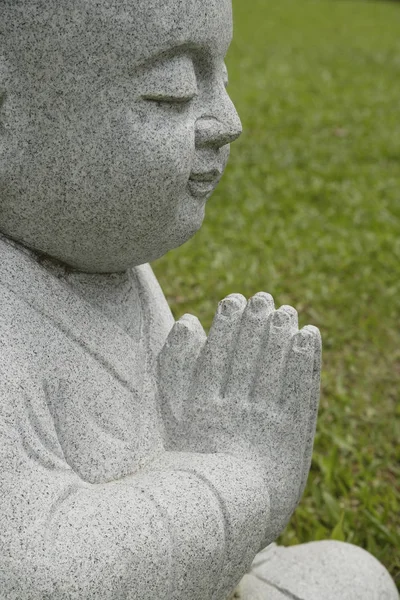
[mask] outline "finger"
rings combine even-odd
[[[280,401],[278,408],[280,414],[281,424],[281,448],[282,462],[290,466],[291,479],[295,498],[298,498],[296,491],[300,487],[303,477],[302,469],[303,465],[305,444],[307,436],[307,429],[309,421],[311,387],[314,363],[314,336],[312,332],[305,328],[292,337],[290,347],[285,360],[285,366],[283,372],[283,382]]]
[[[321,365],[322,361],[322,344],[320,332],[315,326],[307,326],[306,329],[312,332],[314,340],[314,357],[311,387],[310,400],[309,417],[306,435],[306,443],[303,462],[302,473],[302,479],[300,488],[299,499],[302,495],[306,485],[311,464],[315,432],[318,412],[320,393]]]
[[[254,380],[258,362],[260,358],[262,346],[265,342],[268,329],[268,321],[269,317],[274,311],[274,301],[271,295],[261,291],[249,300],[242,316],[238,337],[234,348],[232,360],[227,383],[223,395],[233,401],[244,401],[248,400],[254,386]]]
[[[297,331],[298,323],[297,312],[292,307],[284,305],[269,316],[269,327],[265,346],[262,348],[257,365],[255,383],[252,395],[253,402],[264,406],[267,404],[278,401],[283,381],[283,376],[282,372],[284,356],[288,349],[291,337]]]
[[[167,429],[171,430],[181,422],[190,384],[193,379],[193,373],[197,359],[206,340],[206,335],[198,319],[188,313],[175,323],[169,334],[166,342],[158,358],[158,374],[160,385],[161,408],[164,422]]]
[[[299,412],[299,406],[302,410],[308,424],[308,419],[310,398],[315,349],[314,348],[314,336],[312,331],[305,327],[294,335],[291,340],[290,347],[286,357],[283,372],[283,381],[280,405],[284,411],[294,415]]]
[[[207,341],[204,347],[198,362],[197,381],[197,390],[196,397],[199,401],[201,395],[205,401],[220,395],[225,384],[232,353],[232,347],[236,339],[243,311],[246,305],[246,300],[241,294],[232,294],[220,302],[211,327]]]

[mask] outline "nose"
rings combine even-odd
[[[236,110],[232,102],[224,88],[224,97],[215,98],[208,111],[196,121],[195,139],[197,147],[201,147],[210,146],[219,148],[236,140],[242,132],[242,127],[240,119]]]

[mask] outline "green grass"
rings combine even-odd
[[[244,134],[233,146],[230,164],[219,189],[209,202],[205,224],[196,238],[153,265],[177,318],[187,311],[196,314],[208,328],[218,300],[236,290],[248,296],[262,289],[271,292],[279,304],[292,304],[299,310],[302,325],[309,322],[321,328],[324,344],[323,390],[312,470],[304,497],[281,541],[287,545],[323,538],[342,539],[364,547],[382,561],[400,583],[400,131],[400,3],[290,0],[235,0],[235,37],[228,59],[231,95],[243,120]]]

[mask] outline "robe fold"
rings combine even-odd
[[[165,453],[156,402],[154,363],[173,323],[172,315],[149,265],[134,268],[130,274],[139,292],[142,318],[140,342],[136,342],[119,326],[79,295],[71,286],[44,267],[30,252],[1,238],[0,243],[0,449],[1,478],[0,493],[0,600],[124,599],[134,600],[222,600],[232,591],[257,551],[268,520],[268,494],[261,476],[253,466],[224,455]]]

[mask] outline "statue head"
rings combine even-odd
[[[31,248],[51,256],[79,270],[90,272],[116,272],[157,258],[190,238],[201,227],[206,202],[220,179],[228,158],[230,144],[241,132],[240,120],[227,94],[224,60],[231,38],[232,22],[230,0],[40,0],[0,0],[0,231]]]

